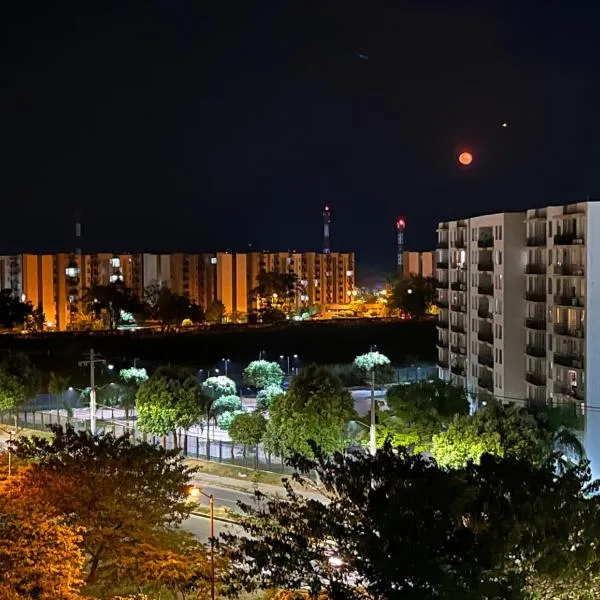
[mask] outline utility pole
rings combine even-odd
[[[87,360],[79,361],[79,366],[90,366],[90,418],[90,427],[92,435],[95,435],[96,431],[96,398],[95,375],[95,363],[106,364],[106,360],[101,358],[97,353],[96,355],[93,348],[91,348]]]

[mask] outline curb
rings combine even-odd
[[[217,516],[214,516],[214,521],[219,521],[225,523],[237,525],[241,524],[237,521]],[[192,511],[191,511],[190,515],[193,515],[197,517],[202,517],[208,520],[210,520],[210,515],[203,513]]]

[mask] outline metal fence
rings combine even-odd
[[[178,448],[185,457],[212,461],[224,464],[285,474],[293,474],[293,469],[286,465],[283,458],[268,451],[263,444],[252,446],[237,444],[227,440],[207,438],[190,432],[180,432],[176,444],[173,434],[161,437],[145,433],[135,428],[133,421],[129,422],[117,421],[110,418],[111,409],[99,409],[97,424],[97,432],[112,433],[117,436],[128,434],[132,440],[139,442],[144,441],[170,449]],[[89,409],[78,409],[73,417],[64,410],[45,411],[33,410],[19,410],[16,414],[12,411],[0,411],[0,423],[9,426],[47,432],[50,425],[57,423],[63,426],[70,424],[77,431],[89,429]]]

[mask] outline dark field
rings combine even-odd
[[[139,359],[139,366],[150,367],[168,363],[198,367],[217,367],[222,358],[229,358],[234,364],[243,365],[258,357],[259,351],[266,351],[265,358],[273,360],[282,355],[298,355],[302,363],[350,363],[356,355],[369,351],[372,344],[388,356],[394,365],[402,365],[416,357],[422,361],[432,362],[436,359],[435,345],[436,333],[434,321],[364,321],[339,321],[296,323],[279,326],[247,327],[221,327],[204,331],[173,334],[149,334],[129,333],[112,335],[59,333],[30,336],[0,336],[0,350],[3,357],[8,350],[25,352],[40,369],[71,370],[91,347],[100,352],[117,366],[124,364],[130,365],[135,357]]]

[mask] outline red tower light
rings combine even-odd
[[[405,229],[406,225],[406,221],[403,217],[399,217],[396,222],[397,229],[401,229],[401,230]]]

